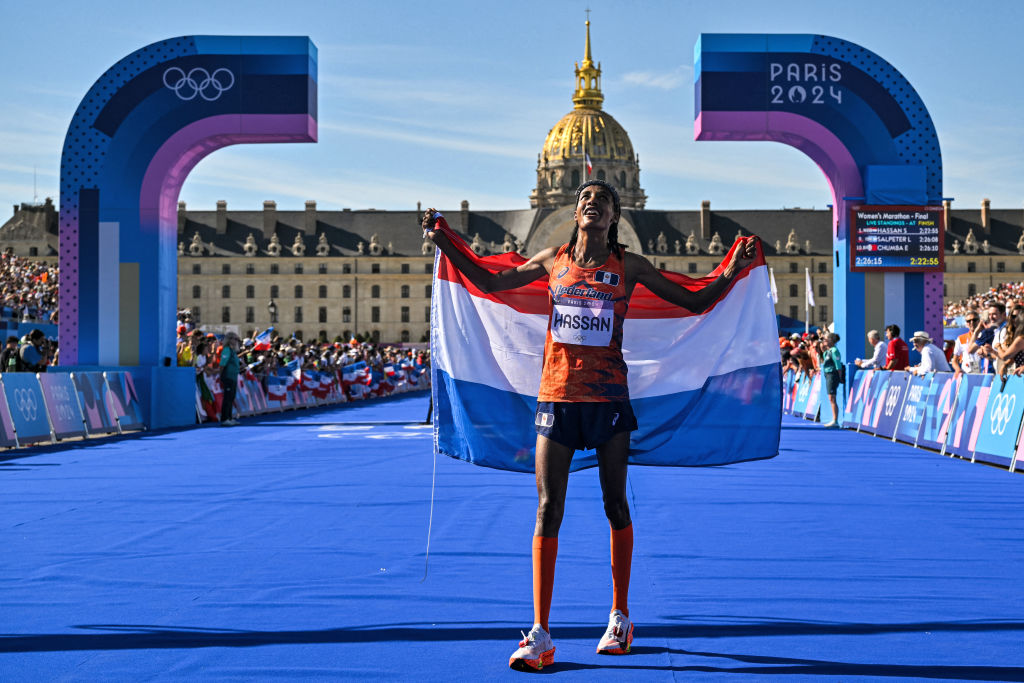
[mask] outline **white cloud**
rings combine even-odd
[[[693,67],[686,65],[680,65],[668,71],[632,71],[623,75],[622,81],[627,84],[664,90],[673,90],[692,82]]]

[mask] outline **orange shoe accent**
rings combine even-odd
[[[631,650],[631,645],[633,641],[633,632],[634,628],[631,621],[626,635],[626,639],[624,643],[619,643],[618,646],[601,649],[600,647],[595,651],[599,654],[620,655],[630,654]]]
[[[631,560],[633,548],[633,528],[632,524],[620,530],[611,529],[611,567],[613,582],[613,599],[612,610],[620,610],[625,617],[629,616],[628,605],[628,593],[631,570]]]
[[[558,537],[548,537],[534,536],[532,549],[533,571],[534,623],[540,624],[545,631],[549,631],[549,618],[553,589],[555,565],[557,555]]]
[[[546,666],[551,666],[554,662],[554,656],[555,648],[541,653],[540,657],[536,659],[510,658],[509,664],[510,668],[519,671],[541,671]]]

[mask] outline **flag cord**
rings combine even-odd
[[[433,457],[432,480],[431,490],[430,507],[426,544],[425,564],[424,575],[420,582],[421,583],[425,582],[428,574],[429,564],[430,543],[434,505],[436,476],[437,450],[435,447]]]

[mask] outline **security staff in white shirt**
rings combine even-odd
[[[886,343],[881,340],[878,330],[870,330],[867,334],[868,343],[873,347],[874,351],[872,358],[867,360],[858,358],[853,361],[859,369],[871,369],[883,367],[885,364],[886,348]]]
[[[921,354],[921,364],[908,369],[914,374],[923,375],[929,372],[950,372],[951,368],[944,354],[933,342],[932,338],[925,331],[917,331],[911,338],[914,348]]]

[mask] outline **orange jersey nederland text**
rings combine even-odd
[[[551,309],[545,345],[543,370],[538,398],[540,402],[603,402],[628,400],[627,368],[622,355],[622,327],[628,307],[623,260],[620,255],[613,252],[602,266],[590,269],[577,267],[565,245],[557,252],[549,282]]]

